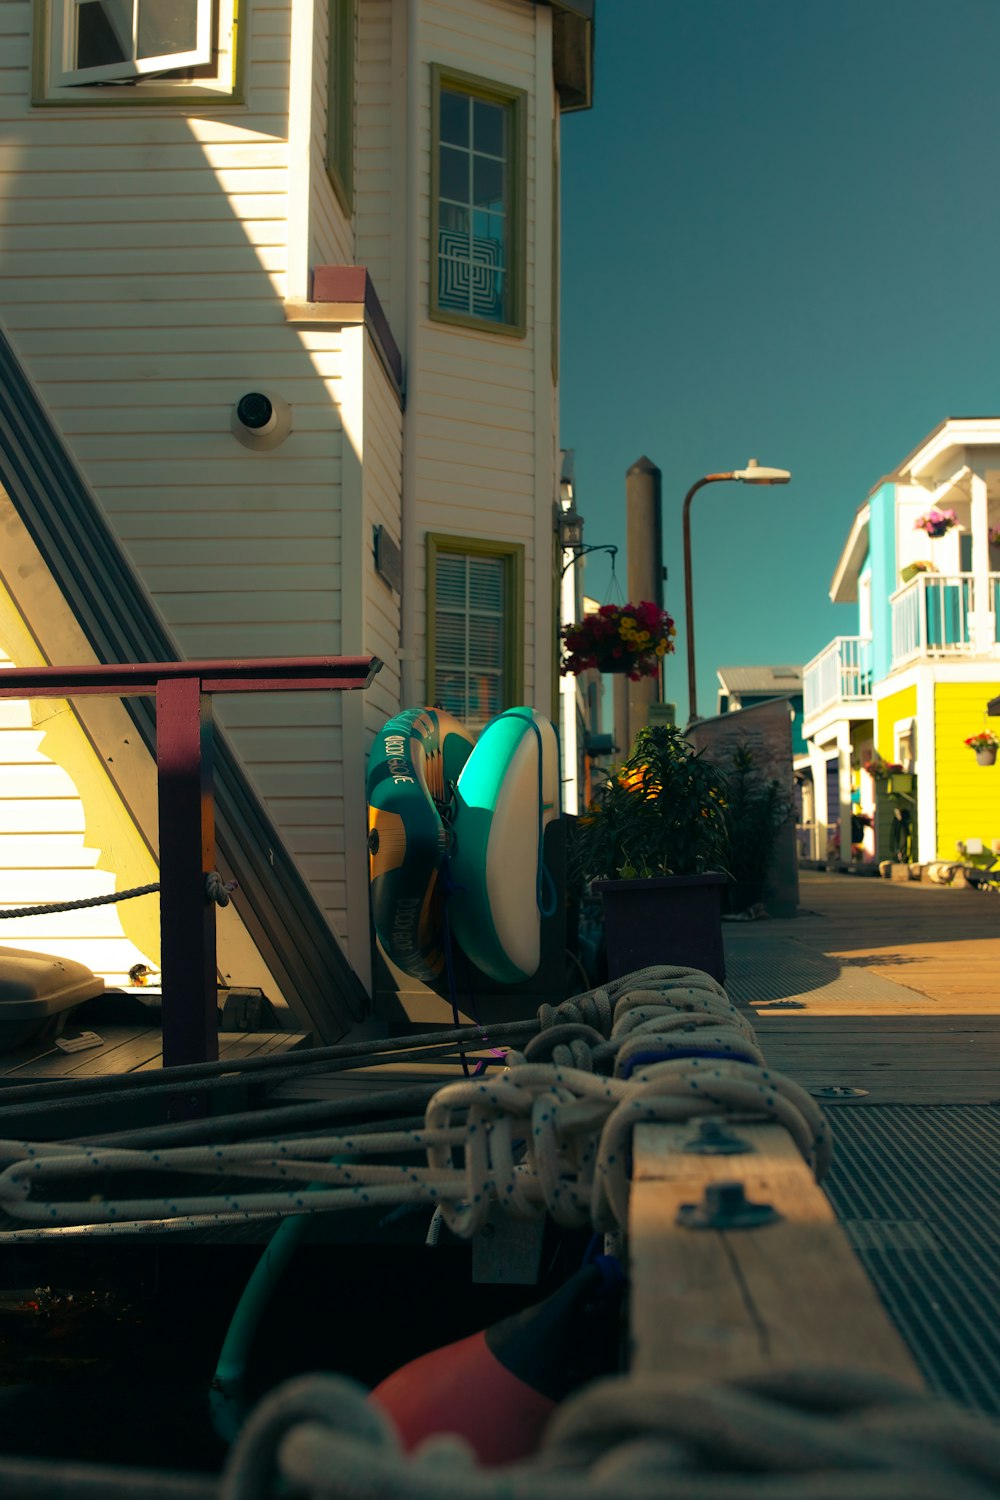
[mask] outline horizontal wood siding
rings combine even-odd
[[[400,543],[401,529],[400,505],[402,453],[402,414],[396,394],[369,339],[365,350],[365,415],[364,466],[365,538],[371,538],[374,527],[381,525],[397,547]],[[366,581],[366,629],[364,649],[379,656],[385,663],[365,697],[366,729],[373,736],[400,708],[400,597],[376,572],[371,548],[366,548],[367,554],[363,559]]]
[[[984,728],[994,728],[996,722],[985,717],[986,704],[997,692],[996,679],[973,683],[937,683],[935,687],[935,725],[937,837],[936,855],[943,860],[957,858],[957,842],[979,837],[988,851],[994,839],[1000,839],[1000,766],[980,766],[972,749],[965,745],[965,739]],[[919,736],[920,728],[918,723],[918,763],[923,773]]]
[[[534,8],[511,0],[430,0],[423,8],[425,23],[421,39],[424,82],[421,110],[422,166],[420,204],[421,275],[420,372],[416,409],[408,408],[406,420],[416,422],[418,531],[514,540],[525,545],[526,699],[532,700],[535,579],[536,467],[547,464],[552,434],[535,432],[535,136],[536,38]],[[430,297],[430,168],[431,122],[430,66],[433,62],[526,91],[526,337],[516,338],[434,322],[426,316]],[[426,587],[424,549],[421,544],[415,561],[422,588]],[[425,618],[421,611],[419,649],[421,663],[426,649]]]
[[[393,320],[393,301],[391,279],[391,239],[393,232],[403,233],[404,225],[392,225],[392,189],[394,164],[392,156],[393,109],[406,107],[402,93],[394,100],[390,70],[392,50],[392,0],[366,0],[360,7],[358,33],[358,81],[355,199],[357,261],[367,267],[387,318]]]
[[[0,916],[6,910],[89,899],[155,881],[159,875],[137,832],[119,807],[106,773],[65,701],[48,700],[35,703],[14,700],[0,703]],[[112,986],[130,985],[128,970],[139,962],[155,968],[158,962],[157,897],[134,898],[145,906],[139,914],[118,903],[0,920],[1,946],[81,962]],[[9,633],[12,609],[0,579],[0,669],[15,664],[15,647]],[[140,949],[122,925],[125,916],[140,916],[139,928],[147,941]]]
[[[247,43],[247,108],[199,103],[191,109],[30,108],[31,6],[26,0],[0,3],[0,131],[0,321],[184,656],[336,654],[340,649],[341,334],[337,329],[299,330],[286,323],[284,308],[289,238],[288,92],[291,0],[240,5]],[[340,705],[335,695],[281,694],[218,702],[215,713],[322,907],[343,936],[344,894]],[[229,430],[233,406],[243,393],[263,387],[292,406],[293,432],[276,450],[250,451]],[[334,202],[323,168],[325,113],[315,112],[312,170],[320,202]],[[324,260],[350,258],[342,214],[321,240]],[[314,59],[325,102],[325,15],[317,2],[324,40]]]

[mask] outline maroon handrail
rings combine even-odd
[[[375,657],[257,658],[0,669],[0,700],[103,695],[120,697],[156,694],[156,748],[159,832],[161,958],[164,1067],[218,1059],[217,978],[215,900],[208,894],[206,877],[215,870],[211,697],[217,693],[367,689],[383,663]]]

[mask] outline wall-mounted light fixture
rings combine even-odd
[[[292,427],[292,415],[290,405],[279,396],[258,389],[244,394],[234,406],[231,419],[231,429],[237,440],[250,449],[261,451],[272,449],[284,441]]]

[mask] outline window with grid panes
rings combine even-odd
[[[433,255],[431,313],[440,318],[464,323],[494,325],[499,331],[522,332],[523,266],[521,239],[524,189],[522,171],[523,94],[436,69],[435,92],[432,211]]]
[[[520,671],[514,630],[521,548],[463,550],[437,537],[428,538],[432,617],[430,623],[431,654],[428,664],[428,690],[433,702],[472,727],[479,727],[512,703],[519,692]]]

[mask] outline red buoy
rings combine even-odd
[[[619,1368],[620,1308],[624,1280],[617,1262],[601,1256],[600,1263],[587,1265],[550,1297],[528,1309],[461,1340],[425,1354],[392,1373],[368,1397],[390,1417],[407,1451],[431,1435],[456,1433],[470,1444],[482,1466],[502,1466],[536,1453],[545,1427],[558,1402],[589,1380]]]

